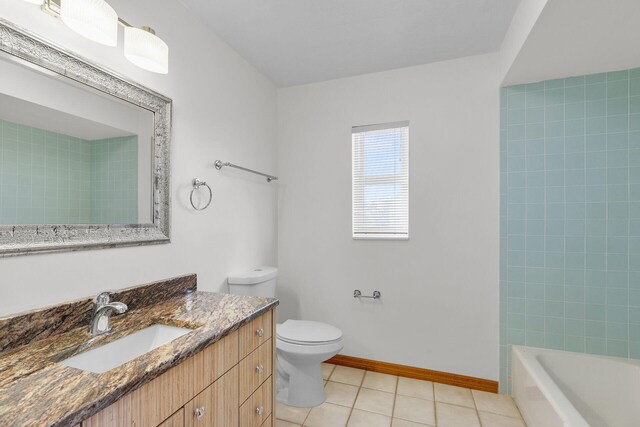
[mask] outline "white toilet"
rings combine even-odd
[[[321,363],[337,354],[343,347],[342,334],[341,330],[333,326],[319,322],[299,320],[286,320],[283,324],[276,324],[276,365],[277,369],[276,390],[276,397],[278,401],[287,405],[299,407],[313,407],[322,404],[325,399]],[[277,267],[259,267],[242,274],[228,277],[229,291],[233,294],[269,297],[275,297],[277,273]]]

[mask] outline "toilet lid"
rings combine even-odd
[[[277,338],[290,343],[315,344],[321,344],[334,342],[342,338],[342,334],[341,330],[331,325],[319,322],[299,320],[286,320],[283,324],[277,325],[276,330]]]

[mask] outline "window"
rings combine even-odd
[[[409,122],[392,123],[357,127],[352,127],[352,182],[353,238],[374,239],[408,239],[408,146]]]

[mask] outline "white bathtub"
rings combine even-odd
[[[528,427],[640,427],[640,361],[570,352],[518,346],[512,346],[512,395]]]

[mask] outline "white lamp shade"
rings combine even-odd
[[[70,28],[79,34],[93,41],[109,46],[117,46],[118,24],[118,17],[114,9],[107,3],[103,0],[61,0],[60,16],[63,22]]]
[[[168,74],[168,46],[163,40],[150,32],[139,28],[131,27],[125,27],[124,32],[124,54],[127,59],[139,67],[152,72],[163,74]]]

